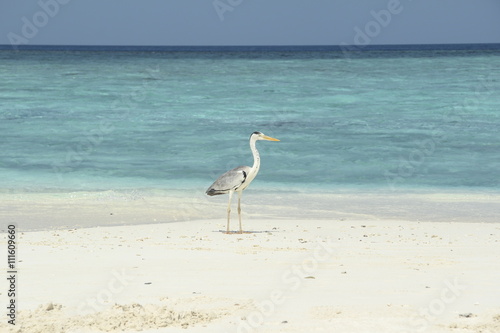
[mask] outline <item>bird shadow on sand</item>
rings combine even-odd
[[[252,234],[257,234],[272,233],[279,232],[276,230],[270,230],[252,231],[242,231],[244,232],[236,231],[230,231],[228,232],[224,230],[216,230],[218,231],[214,231],[214,232],[232,235]]]

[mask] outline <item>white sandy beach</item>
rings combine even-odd
[[[0,325],[1,332],[290,332],[498,332],[500,328],[500,225],[495,223],[467,222],[425,222],[391,219],[345,217],[328,219],[267,219],[247,213],[244,220],[245,234],[224,234],[225,222],[223,218],[136,225],[81,228],[63,228],[46,231],[18,232],[18,313],[15,327],[6,323],[5,315]],[[2,304],[7,304],[6,282],[3,278]],[[214,203],[217,212],[224,216],[224,202]],[[249,205],[244,207],[251,211],[257,207]],[[236,217],[233,226],[237,229]]]

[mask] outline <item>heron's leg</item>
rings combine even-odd
[[[227,211],[227,231],[225,232],[229,233],[230,231],[229,226],[230,228],[230,220],[231,204],[232,198],[234,191],[230,191],[229,193],[229,197]]]
[[[242,195],[242,191],[238,191],[238,215],[239,219],[240,233],[243,233],[242,226],[241,212],[241,208],[240,203]]]

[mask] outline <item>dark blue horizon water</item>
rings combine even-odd
[[[395,51],[399,52],[406,51],[500,51],[500,43],[474,43],[454,44],[406,44],[356,45],[162,45],[57,45],[18,45],[0,44],[0,50],[39,51],[80,51],[103,52],[234,52],[238,53],[267,52],[342,52],[343,54],[352,53],[380,51]]]
[[[409,188],[472,189],[500,190],[498,171],[500,167],[500,44],[472,44],[468,45],[413,45],[371,46],[343,49],[333,46],[218,47],[22,46],[17,52],[7,45],[0,54],[0,191],[53,191],[102,190],[120,188],[155,188],[166,189],[207,188],[220,173],[242,164],[252,165],[247,137],[255,130],[282,139],[280,143],[258,142],[263,164],[256,183],[271,189],[335,190],[339,188],[362,187],[389,189]]]

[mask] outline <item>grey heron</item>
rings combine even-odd
[[[229,227],[230,225],[230,221],[231,203],[234,192],[238,192],[238,213],[240,229],[239,233],[243,233],[241,218],[241,207],[240,203],[241,201],[242,191],[247,188],[252,181],[256,176],[260,167],[260,156],[256,146],[256,141],[260,140],[275,141],[281,141],[277,139],[267,136],[260,132],[253,132],[250,137],[249,141],[254,160],[253,167],[245,166],[239,166],[223,174],[207,189],[206,194],[210,196],[219,195],[229,193],[229,198],[227,210],[227,229],[226,233],[230,233]]]

